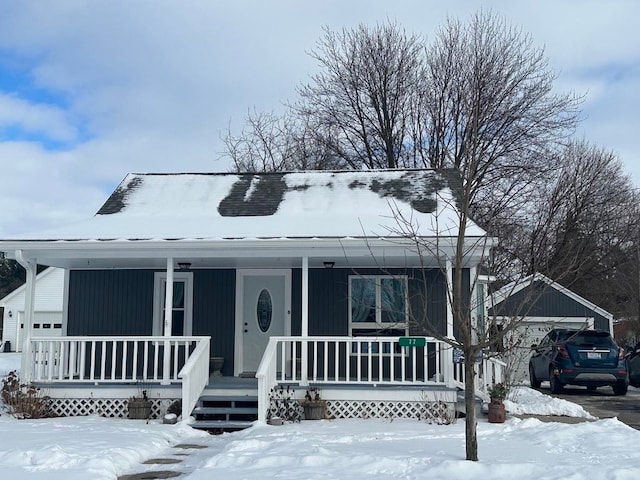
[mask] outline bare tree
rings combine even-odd
[[[313,119],[306,117],[296,117],[290,110],[281,115],[272,113],[249,111],[245,118],[245,126],[239,135],[233,135],[230,128],[222,137],[225,147],[224,155],[231,159],[235,172],[266,172],[304,170],[343,169],[348,167],[344,160],[334,155],[330,148],[326,146],[315,125],[311,123]]]
[[[495,340],[477,335],[471,322],[468,290],[476,283],[476,278],[464,279],[464,271],[471,248],[484,250],[485,244],[469,245],[468,228],[474,219],[492,235],[498,236],[508,227],[515,231],[527,225],[532,195],[547,183],[557,168],[558,151],[571,133],[577,121],[580,99],[571,94],[554,94],[555,74],[550,70],[543,50],[535,47],[530,36],[510,26],[495,14],[479,12],[467,23],[449,19],[429,47],[416,35],[408,35],[395,24],[333,32],[327,29],[311,56],[319,63],[320,71],[298,90],[299,100],[289,106],[294,128],[283,128],[288,141],[277,145],[280,153],[274,157],[271,142],[262,141],[259,125],[252,126],[256,131],[238,144],[227,145],[250,166],[254,166],[251,153],[244,155],[244,148],[253,142],[265,151],[257,167],[275,169],[290,168],[291,152],[304,152],[290,146],[304,138],[316,165],[343,165],[353,169],[370,168],[422,167],[454,169],[459,180],[454,201],[459,212],[453,248],[440,261],[440,265],[449,265],[448,298],[456,329],[456,339],[450,343],[463,351],[466,364],[466,459],[477,460],[477,445],[474,380],[476,356]],[[421,246],[409,219],[398,219],[399,228],[415,241],[416,248],[433,248],[433,244]],[[295,135],[299,131],[309,132],[306,136]],[[282,124],[273,130],[277,137]]]
[[[564,150],[556,181],[552,183],[546,194],[540,194],[530,217],[535,223],[529,237],[529,254],[528,267],[531,272],[540,271],[598,305],[614,312],[620,307],[621,283],[613,281],[629,263],[634,265],[637,254],[637,234],[639,227],[638,196],[628,175],[624,174],[620,160],[610,151],[590,145],[586,141],[573,142]],[[634,287],[633,298],[637,296]]]
[[[411,163],[413,149],[409,140],[415,113],[416,86],[419,82],[422,59],[423,44],[419,37],[407,34],[395,24],[390,23],[370,28],[362,24],[354,30],[343,29],[340,33],[325,28],[324,34],[310,55],[320,66],[319,72],[311,76],[311,81],[298,89],[299,100],[292,107],[300,116],[312,118],[324,143],[338,157],[342,159],[353,169],[368,168],[396,168]]]
[[[464,300],[463,274],[468,252],[466,243],[467,229],[475,213],[484,213],[478,205],[481,199],[492,204],[484,210],[485,216],[478,221],[486,228],[504,211],[514,212],[522,204],[518,201],[549,171],[550,154],[571,132],[577,120],[578,99],[571,95],[557,95],[553,93],[554,74],[550,72],[542,50],[534,48],[530,37],[507,25],[505,21],[496,15],[480,12],[473,16],[467,25],[451,19],[440,31],[428,54],[428,90],[424,93],[423,110],[426,140],[425,164],[435,168],[452,167],[460,174],[461,184],[456,201],[459,213],[456,245],[450,258],[445,259],[453,265],[452,283],[449,290],[449,299],[458,336],[457,343],[465,355],[466,455],[467,460],[478,460],[474,383],[475,369],[474,360],[490,340],[478,339],[473,330],[468,306]]]

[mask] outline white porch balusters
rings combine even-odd
[[[31,359],[32,355],[31,340],[33,332],[33,324],[35,305],[37,263],[36,259],[29,259],[23,256],[22,250],[15,251],[15,257],[18,262],[26,271],[25,299],[23,343],[21,361],[21,380],[28,383],[32,380],[32,373],[31,368],[33,367]]]
[[[171,351],[169,338],[171,337],[172,331],[173,296],[174,271],[173,264],[173,257],[167,257],[167,271],[165,295],[164,326],[164,336],[165,338],[163,356],[163,379],[161,383],[164,385],[170,384],[170,373]]]

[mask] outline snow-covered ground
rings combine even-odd
[[[243,432],[213,436],[194,430],[184,424],[166,425],[156,422],[85,417],[49,419],[33,421],[14,419],[5,415],[0,418],[0,477],[10,479],[115,479],[119,474],[145,471],[153,468],[139,463],[151,457],[166,456],[184,459],[183,464],[158,466],[164,470],[188,471],[188,479],[346,479],[353,480],[375,478],[402,479],[496,479],[540,480],[564,478],[574,480],[592,479],[635,480],[640,476],[640,433],[615,419],[598,420],[569,424],[511,417],[503,424],[489,424],[484,416],[479,419],[478,428],[480,462],[464,461],[464,419],[446,427],[408,419],[311,421],[281,426],[257,425]],[[547,396],[525,387],[513,390],[506,404],[510,412],[548,415],[559,414],[589,419],[589,414],[575,404]],[[186,456],[178,456],[172,446],[181,442],[196,443],[209,447]],[[8,354],[0,354],[0,374],[16,367],[7,368]]]

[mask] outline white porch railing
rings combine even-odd
[[[83,383],[134,383],[138,382],[168,384],[181,382],[179,376],[182,369],[201,343],[209,344],[210,337],[116,336],[111,337],[79,336],[77,337],[44,337],[32,338],[27,363],[30,381],[47,383],[58,382]],[[164,369],[163,364],[170,367]],[[165,355],[168,361],[164,363]]]
[[[475,380],[475,389],[477,393],[486,396],[488,395],[488,390],[492,385],[505,382],[506,380],[506,363],[498,358],[482,356],[481,366],[476,373]],[[465,367],[464,363],[455,363],[453,370],[453,384],[461,389],[465,389]]]
[[[257,372],[258,384],[259,419],[264,421],[269,400],[269,391],[279,383],[296,382],[301,385],[316,384],[438,385],[446,386],[446,380],[450,378],[451,348],[444,342],[431,338],[426,338],[426,345],[422,347],[400,347],[398,337],[339,337],[327,336],[297,337],[271,337]]]
[[[208,336],[205,339],[200,341],[195,349],[181,370],[178,375],[182,380],[182,418],[187,419],[190,415],[204,389],[208,382],[209,376],[209,357],[210,353],[209,348],[210,340]]]

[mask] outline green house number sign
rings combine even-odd
[[[426,344],[426,339],[423,337],[399,337],[399,345],[402,347],[424,347]]]

